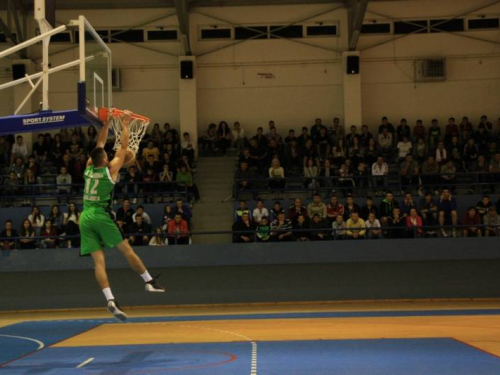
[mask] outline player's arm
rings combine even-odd
[[[99,133],[96,144],[96,148],[104,148],[105,145],[108,137],[109,129],[110,119],[113,114],[113,109],[112,109],[108,111],[108,116],[102,128]],[[87,162],[87,166],[88,168],[91,164],[92,166],[92,161],[90,157]]]
[[[132,112],[128,111],[124,111],[122,118],[122,131],[120,140],[121,144],[119,149],[116,151],[115,156],[109,165],[110,173],[115,181],[118,175],[119,171],[122,167],[124,163],[127,152],[130,134],[129,126]]]

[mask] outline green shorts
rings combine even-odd
[[[84,210],[81,215],[80,220],[81,250],[81,255],[87,255],[99,250],[102,250],[104,244],[104,247],[114,247],[119,244],[125,239],[121,231],[108,212],[102,209],[89,210]]]

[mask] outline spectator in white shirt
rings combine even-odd
[[[365,225],[367,229],[367,238],[372,239],[376,239],[381,238],[382,233],[380,221],[378,220],[373,212],[370,212],[367,221],[365,221]]]
[[[246,140],[244,130],[241,126],[239,122],[234,122],[232,133],[233,142],[233,146],[240,152],[242,151],[245,146]]]
[[[43,227],[45,222],[45,218],[43,214],[41,214],[38,206],[33,206],[31,214],[28,217],[28,219],[35,230],[38,230]]]
[[[408,137],[404,136],[403,141],[398,142],[397,146],[399,162],[401,162],[405,159],[408,154],[411,154],[412,150],[412,143],[410,142]]]
[[[383,132],[379,134],[378,138],[378,142],[383,153],[388,155],[392,154],[393,140],[393,134],[388,131],[387,127],[384,127],[382,131]]]
[[[436,150],[436,157],[435,159],[437,163],[441,165],[441,166],[446,164],[448,159],[447,151],[444,147],[444,143],[442,141],[438,141],[438,146]]]
[[[381,186],[383,191],[387,185],[388,179],[388,173],[389,171],[388,166],[383,157],[378,157],[377,162],[373,164],[372,169],[373,186],[376,188]],[[376,196],[380,195],[380,189],[375,194]]]
[[[16,158],[21,157],[25,163],[27,161],[28,153],[26,145],[23,141],[23,137],[21,136],[17,136],[16,141],[16,143],[12,146],[11,155],[11,164],[12,162],[13,164],[16,159]]]
[[[257,201],[257,206],[253,211],[252,215],[253,219],[256,223],[260,224],[262,217],[269,217],[269,211],[264,207],[264,203],[261,199]]]
[[[142,216],[144,222],[150,225],[151,225],[151,219],[149,215],[144,211],[144,207],[141,205],[140,204],[137,208],[137,212],[132,215],[132,219],[135,224],[136,220],[136,216],[138,215]]]

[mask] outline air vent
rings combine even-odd
[[[436,58],[432,59],[415,60],[415,81],[419,82],[423,82],[442,81],[446,80],[446,60],[443,58]]]

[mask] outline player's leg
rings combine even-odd
[[[108,310],[116,317],[120,320],[123,321],[127,319],[127,315],[122,311],[114,297],[111,291],[107,275],[105,264],[105,258],[103,250],[98,250],[91,253],[91,255],[94,261],[95,272],[95,276],[97,281],[101,288],[107,300],[108,304]]]
[[[140,258],[135,252],[132,247],[127,240],[124,240],[116,246],[125,257],[130,267],[141,276],[145,283],[145,290],[149,292],[164,292],[166,289],[156,284],[156,278],[151,277],[144,264]]]

